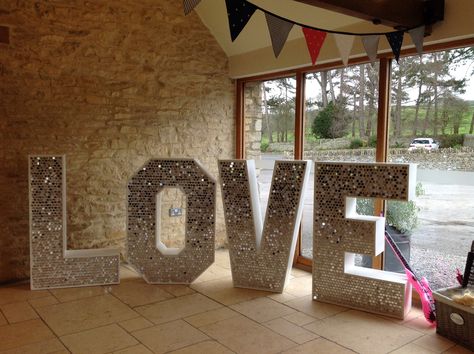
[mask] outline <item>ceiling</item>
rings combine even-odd
[[[229,58],[230,57],[250,52],[271,46],[271,42],[263,12],[257,10],[237,39],[232,43],[230,37],[227,15],[226,5],[224,0],[202,0],[195,9],[202,21],[208,28]],[[252,3],[262,8],[285,18],[301,23],[320,28],[331,30],[342,30],[363,24],[364,31],[370,32],[389,31],[393,29],[380,25],[373,25],[371,22],[308,5],[292,0],[251,0]],[[304,37],[300,27],[295,25],[290,33],[288,41]]]

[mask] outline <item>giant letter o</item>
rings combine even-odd
[[[144,278],[149,283],[176,283],[187,284],[192,282],[214,262],[215,218],[215,207],[216,185],[215,181],[203,168],[199,163],[191,159],[161,159],[150,161],[135,174],[128,184],[128,212],[127,221],[128,261]],[[185,247],[179,252],[160,252],[163,246],[159,241],[157,222],[157,195],[165,188],[180,188],[186,196]]]

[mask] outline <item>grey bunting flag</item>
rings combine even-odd
[[[183,0],[183,4],[184,10],[185,15],[187,15],[199,4],[201,0]]]
[[[290,22],[283,20],[268,13],[265,13],[266,20],[271,39],[274,53],[275,57],[278,57],[283,47],[294,24]]]
[[[408,32],[411,37],[412,41],[416,47],[418,55],[422,55],[423,51],[423,44],[425,32],[425,26],[421,26],[408,31]]]
[[[366,35],[368,36],[363,36],[361,39],[365,50],[371,62],[375,62],[377,58],[377,54],[379,41],[380,36],[378,35]]]

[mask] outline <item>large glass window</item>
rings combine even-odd
[[[415,56],[401,58],[399,64],[393,63],[392,72],[389,162],[416,163],[418,167],[416,200],[407,203],[397,202],[389,203],[387,213],[388,226],[398,239],[403,250],[416,271],[427,278],[434,289],[456,285],[455,271],[457,267],[463,271],[467,253],[474,236],[474,145],[472,136],[474,125],[474,47],[425,54],[421,57]]]
[[[377,137],[377,118],[379,71],[378,65],[361,64],[349,67],[307,74],[305,80],[305,131],[304,158],[316,161],[336,161],[375,162],[375,153]],[[313,249],[313,215],[314,175],[312,174],[310,185],[306,198],[302,226],[301,255],[312,259]],[[372,257],[357,256],[358,263],[370,266]],[[372,211],[358,210],[362,213],[373,213],[373,205]],[[374,202],[367,200],[358,203],[370,204]]]
[[[278,159],[292,159],[301,154],[299,142],[304,141],[303,158],[315,161],[340,161],[369,162],[382,161],[387,157],[388,162],[418,163],[417,199],[410,202],[388,201],[385,210],[388,230],[417,271],[428,278],[436,288],[455,284],[455,271],[458,267],[462,272],[474,229],[474,149],[474,47],[427,53],[420,56],[401,57],[398,64],[394,61],[392,65],[391,92],[383,95],[391,95],[390,117],[384,117],[384,111],[378,112],[378,88],[384,86],[384,77],[379,79],[379,64],[358,64],[347,67],[313,72],[313,68],[296,69],[293,77],[278,77],[264,81],[244,80],[244,93],[239,89],[239,100],[243,98],[238,124],[243,131],[245,158],[256,160],[262,208],[266,208],[274,161]],[[308,265],[312,256],[314,174],[306,198],[301,230],[301,240],[298,261]],[[359,198],[357,208],[360,214],[378,214],[383,210],[381,202]],[[378,257],[374,266],[393,271],[403,271],[402,267],[387,246],[383,264]],[[365,266],[372,266],[373,258],[360,255],[356,261]],[[377,120],[387,119],[380,131],[384,136],[377,137]],[[389,141],[376,141],[385,138],[387,124],[389,128]],[[380,63],[385,71],[388,59],[384,58]],[[385,144],[389,144],[389,149],[385,155]],[[300,96],[304,104],[300,111]]]
[[[257,82],[246,83],[244,93],[245,104],[244,108],[245,138],[245,159],[254,159],[257,171],[260,199],[263,214],[266,209],[275,160],[294,159],[295,119],[295,103],[296,81],[294,77]]]

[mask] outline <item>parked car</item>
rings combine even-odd
[[[431,138],[415,138],[410,144],[408,150],[411,151],[418,149],[423,149],[428,151],[437,150],[439,149],[440,145],[438,142]]]

